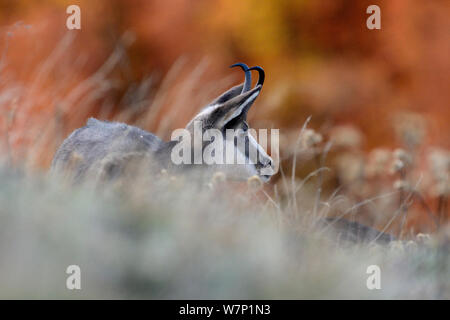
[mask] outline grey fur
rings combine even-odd
[[[90,118],[85,126],[75,130],[62,144],[55,154],[51,167],[52,171],[65,172],[69,170],[73,176],[74,179],[78,181],[84,179],[88,173],[95,173],[98,177],[105,174],[104,170],[113,170],[108,175],[112,177],[118,174],[117,170],[123,170],[123,163],[120,159],[133,157],[135,158],[148,159],[150,164],[152,160],[158,162],[159,167],[165,167],[165,164],[169,162],[167,149],[171,148],[172,142],[166,143],[153,134],[136,127],[122,123],[102,121],[92,118]]]

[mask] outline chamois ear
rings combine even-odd
[[[214,123],[214,127],[219,128],[225,128],[230,122],[238,120],[241,121],[245,121],[247,116],[247,112],[253,104],[260,92],[262,87],[261,85],[257,85],[257,86],[249,91],[243,93],[227,101],[223,104],[214,110],[210,115],[210,122]]]
[[[186,128],[192,128],[192,124],[196,121],[203,121],[203,128],[213,128],[211,127],[222,129],[228,124],[233,125],[246,120],[247,112],[259,94],[263,85],[265,76],[264,71],[261,67],[257,66],[250,68],[245,63],[237,63],[230,66],[231,68],[240,67],[245,75],[245,80],[243,84],[234,87],[225,92],[202,110],[187,124]],[[251,70],[257,70],[259,74],[259,79],[257,84],[252,90],[251,87],[252,82],[251,77]],[[229,123],[235,121],[231,124]]]
[[[242,84],[235,86],[230,89],[221,95],[213,101],[210,105],[221,104],[235,97],[242,92],[242,91],[244,84],[243,82]]]

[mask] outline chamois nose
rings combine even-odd
[[[256,167],[261,169],[264,168],[271,167],[272,163],[272,160],[270,159],[266,160],[264,160],[258,163],[257,163]]]

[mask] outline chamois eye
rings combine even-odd
[[[249,126],[244,120],[242,128],[243,131],[248,131],[249,127]]]

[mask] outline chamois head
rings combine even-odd
[[[225,172],[229,177],[241,179],[246,179],[257,174],[264,181],[268,181],[274,173],[272,165],[272,159],[249,132],[249,126],[247,122],[247,113],[261,91],[264,82],[265,76],[264,70],[260,67],[254,67],[250,68],[246,65],[242,63],[236,63],[229,67],[239,67],[245,72],[245,79],[244,83],[234,87],[225,92],[204,108],[187,124],[186,129],[194,135],[195,125],[201,124],[201,131],[203,138],[206,131],[210,132],[213,128],[215,133],[212,137],[208,136],[206,143],[204,141],[198,146],[204,151],[211,144],[220,142],[223,147],[223,162],[213,164],[214,169]],[[252,88],[251,70],[256,70],[259,74],[259,78],[257,84]],[[233,151],[233,162],[229,157],[230,151]]]

